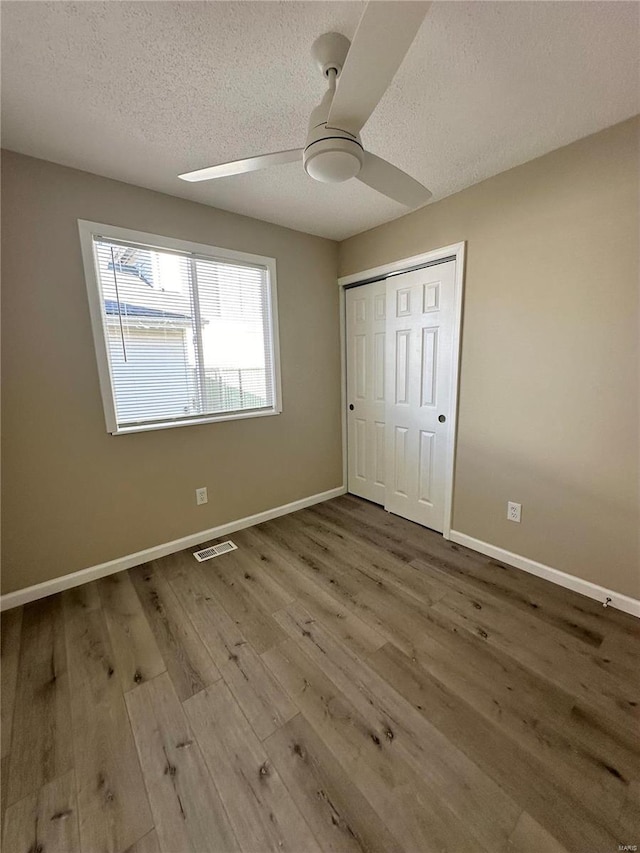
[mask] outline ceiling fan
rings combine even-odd
[[[355,177],[370,187],[412,209],[424,205],[433,195],[423,185],[390,163],[365,150],[360,137],[360,132],[394,77],[418,31],[431,3],[417,0],[400,1],[371,0],[367,5],[360,20],[352,43],[340,33],[327,33],[319,37],[312,46],[312,56],[329,82],[329,88],[322,100],[311,114],[305,147],[261,155],[212,166],[179,175],[182,180],[194,182],[230,176],[301,160],[307,174],[316,180],[328,183],[340,183]]]

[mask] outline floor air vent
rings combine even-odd
[[[237,550],[237,546],[230,540],[203,549],[193,553],[194,557],[200,562],[205,561],[229,552],[233,550]]]

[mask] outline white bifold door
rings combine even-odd
[[[443,531],[449,470],[448,459],[451,445],[455,301],[455,260],[391,277],[385,280],[351,288],[346,293],[347,367],[348,491],[383,505],[386,509],[437,531]]]
[[[386,357],[386,281],[380,281],[346,290],[347,342],[347,391],[348,491],[377,503],[384,504],[386,488]]]

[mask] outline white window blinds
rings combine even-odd
[[[94,234],[90,235],[98,296],[92,306],[99,305],[113,410],[112,425],[107,411],[108,428],[115,433],[234,417],[277,413],[278,407],[270,274],[265,265],[158,247]]]

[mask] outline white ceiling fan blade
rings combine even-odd
[[[432,193],[421,184],[404,172],[383,159],[365,151],[365,161],[357,178],[371,188],[412,209],[418,208],[425,204],[432,197]]]
[[[302,160],[302,149],[291,149],[233,161],[178,175],[180,179],[191,182],[197,182],[255,171],[272,166]]]
[[[327,125],[344,130],[357,135],[375,108],[394,77],[419,29],[431,2],[396,0],[371,0],[367,5],[361,18],[342,70],[338,79],[336,92],[329,113]]]

